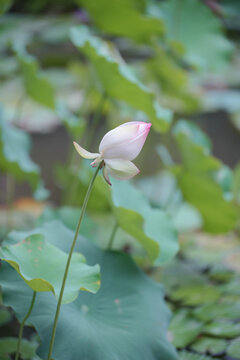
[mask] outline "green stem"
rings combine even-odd
[[[102,111],[107,95],[105,93],[101,95],[100,99],[95,111],[88,137],[84,135],[81,140],[81,146],[86,146],[86,149],[87,148],[91,147],[97,128],[99,120],[102,114]],[[65,204],[70,198],[70,204],[73,204],[72,198],[73,200],[75,193],[79,180],[77,176],[74,177],[73,183],[69,192],[69,188],[67,193],[66,189],[63,193],[62,198],[62,203]],[[75,149],[72,148],[70,158],[68,162],[70,168],[74,168],[75,167],[76,153]],[[86,139],[87,141],[84,140]]]
[[[13,203],[15,188],[15,184],[14,180],[12,176],[8,174],[6,180],[6,195],[7,213],[7,231],[10,231],[12,227],[12,215]]]
[[[26,315],[21,323],[19,331],[19,335],[18,339],[17,348],[15,356],[15,360],[18,360],[19,358],[20,349],[24,326],[26,321],[30,315],[34,306],[35,301],[37,293],[34,290],[31,303],[28,311]]]
[[[116,232],[118,228],[118,224],[116,223],[114,226],[114,227],[111,234],[107,249],[110,250],[112,249],[113,242],[115,237]]]
[[[50,343],[48,356],[48,360],[51,360],[51,357],[53,349],[56,332],[57,324],[59,316],[61,304],[65,287],[66,282],[70,265],[72,256],[75,246],[83,217],[86,210],[87,205],[93,186],[95,180],[99,171],[103,164],[102,165],[102,161],[97,168],[91,181],[88,188],[87,192],[85,196],[78,223],[74,237],[68,257],[63,278],[61,289],[57,305],[54,322],[52,332]]]
[[[13,118],[13,123],[18,123],[21,117],[22,111],[23,111],[23,107],[25,99],[25,95],[23,92],[19,98],[16,104],[15,110]]]
[[[90,133],[88,137],[88,146],[91,146],[94,138],[94,136],[96,132],[99,120],[102,114],[102,110],[107,96],[105,95],[107,94],[103,94],[100,99],[95,112],[94,115],[92,122]]]
[[[173,26],[175,38],[178,39],[179,37],[179,29],[181,24],[182,8],[182,4],[183,6],[182,0],[178,0],[176,3],[174,10],[174,14],[173,20],[174,18]]]

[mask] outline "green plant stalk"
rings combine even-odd
[[[102,114],[102,110],[106,99],[107,98],[106,94],[102,94],[96,109],[93,120],[92,119],[92,124],[88,138],[85,135],[81,140],[81,144],[84,144],[84,138],[87,138],[86,147],[90,147],[92,144],[93,139],[97,129],[98,124]],[[72,203],[72,198],[73,198],[78,185],[78,180],[76,176],[71,187],[70,196],[67,191],[64,191],[63,194],[62,199],[62,203],[65,204],[68,197],[70,199],[71,205]],[[74,168],[75,165],[76,153],[77,152],[73,151],[70,156],[70,160],[68,161],[70,168]]]
[[[6,180],[6,195],[7,213],[7,229],[9,232],[12,228],[12,215],[13,203],[15,188],[15,184],[14,180],[12,176],[8,174]]]
[[[110,250],[112,249],[112,247],[115,236],[116,233],[118,228],[118,224],[117,222],[114,226],[114,227],[111,234],[107,249]]]
[[[87,192],[85,196],[78,223],[74,237],[68,257],[66,265],[62,283],[59,297],[56,310],[53,327],[52,332],[49,349],[48,356],[48,360],[51,360],[51,357],[53,349],[55,339],[57,324],[59,316],[61,305],[62,300],[66,282],[68,274],[72,256],[76,243],[80,228],[83,217],[85,213],[88,201],[97,175],[103,164],[103,162],[101,162],[97,168],[91,181],[88,188]]]
[[[92,124],[88,138],[88,146],[89,148],[92,144],[94,137],[95,134],[98,126],[99,121],[101,117],[103,108],[107,97],[107,96],[104,92],[101,97],[97,106],[97,108],[94,115],[92,122]]]
[[[174,10],[174,28],[174,34],[176,39],[178,38],[179,30],[180,24],[181,26],[182,5],[183,5],[182,0],[179,0],[176,4]]]
[[[20,120],[22,113],[25,100],[25,93],[22,93],[18,100],[16,104],[15,110],[12,122],[15,124],[17,124]]]
[[[21,323],[19,331],[19,334],[17,346],[15,357],[15,360],[18,360],[19,358],[20,349],[24,326],[26,321],[30,315],[34,306],[35,301],[37,293],[34,290],[31,303],[28,311],[26,315]]]

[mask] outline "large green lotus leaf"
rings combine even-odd
[[[202,336],[193,344],[191,345],[191,349],[198,352],[203,353],[209,353],[212,355],[217,355],[223,353],[227,346],[227,344],[226,340],[222,339],[217,339],[209,337],[203,336]]]
[[[213,173],[221,168],[221,162],[211,155],[211,150],[209,141],[205,134],[194,124],[181,119],[174,128],[173,133],[179,147],[183,162],[183,164],[179,167],[177,175],[178,182],[184,196],[187,201],[199,210],[204,221],[204,229],[209,232],[216,233],[223,233],[232,230],[235,226],[237,218],[237,211],[234,205],[224,198],[224,193],[220,185],[214,179]]]
[[[174,316],[170,324],[169,330],[173,345],[177,347],[178,348],[183,348],[190,344],[202,331],[204,326],[203,323],[200,322],[193,318],[194,317],[189,316],[186,310],[182,310],[182,311],[177,312]]]
[[[101,288],[96,295],[84,292],[72,303],[62,306],[59,319],[53,355],[54,360],[77,360],[80,356],[82,360],[108,360],[117,359],[140,360],[177,360],[177,356],[173,348],[166,339],[166,333],[169,320],[169,311],[163,301],[163,292],[161,286],[145,276],[134,263],[128,255],[114,252],[105,252],[97,248],[88,241],[82,238],[77,244],[77,250],[85,255],[89,264],[99,263],[101,267]],[[19,319],[23,318],[31,301],[31,290],[21,280],[8,264],[3,263],[0,273],[0,281],[3,291],[3,300],[6,306],[11,306],[14,310],[16,315]],[[42,358],[46,358],[56,305],[54,298],[48,293],[39,293],[32,313],[27,324],[32,324],[36,329],[41,339],[39,354]],[[67,251],[70,245],[70,237],[60,235],[64,228],[55,225],[55,232],[51,232],[51,241],[58,244],[63,250]],[[73,232],[66,228],[65,235],[70,233],[72,239]]]
[[[30,138],[28,134],[21,130],[14,127],[10,124],[4,119],[2,112],[0,108],[0,169],[4,172],[13,175],[16,179],[21,180],[26,180],[30,183],[33,188],[37,188],[39,181],[40,168],[32,161],[29,155],[31,144]]]
[[[72,230],[66,225],[62,221],[51,218],[46,217],[46,222],[44,222],[44,217],[40,222],[39,226],[31,230],[23,231],[12,231],[8,234],[6,239],[4,241],[4,245],[8,246],[15,245],[20,242],[24,239],[30,236],[34,235],[39,234],[43,235],[46,240],[47,238],[49,242],[56,247],[60,248],[66,253],[68,253],[74,236],[74,231]],[[79,234],[79,241],[82,241],[83,237]],[[57,237],[55,236],[57,228]],[[81,229],[80,232],[81,235]]]
[[[66,253],[46,241],[43,235],[39,234],[33,234],[17,244],[4,246],[0,249],[0,259],[10,264],[28,285],[32,289],[37,292],[52,291],[57,298],[59,297],[65,267],[68,257]],[[96,293],[100,285],[100,277],[98,264],[92,267],[87,265],[84,257],[79,253],[74,253],[72,259],[66,284],[65,291],[63,297],[63,303],[68,303],[73,301],[78,295],[79,290],[89,291]]]
[[[177,41],[183,44],[185,52],[184,56],[186,60],[202,69],[210,69],[212,70],[219,69],[222,65],[227,64],[228,59],[233,49],[233,47],[224,35],[222,30],[220,21],[204,3],[199,0],[183,0],[180,5],[178,0],[170,0],[165,2],[161,8],[163,11],[167,25],[167,35],[169,40],[173,41]]]
[[[98,27],[105,32],[114,35],[124,36],[144,41],[149,39],[150,36],[162,35],[163,31],[163,23],[161,19],[143,15],[137,8],[132,0],[104,0],[100,1],[90,0],[77,0],[78,3],[82,4],[89,13]]]
[[[17,52],[17,56],[20,63],[21,68],[23,75],[25,88],[28,95],[29,96],[38,103],[51,109],[55,109],[55,97],[54,90],[52,85],[44,75],[40,73],[39,66],[35,58],[29,55],[23,48],[19,49],[16,48]]]
[[[149,204],[140,191],[135,188],[128,182],[123,182],[114,180],[116,181],[112,181],[112,198],[116,219],[120,227],[136,239],[142,245],[152,262],[156,265],[164,264],[172,259],[179,249],[177,233],[171,220],[165,212],[161,210],[151,208]]]
[[[109,244],[109,240],[115,225],[115,219],[112,214],[100,213],[93,213],[93,219],[85,214],[84,219],[81,225],[81,235],[89,239],[95,244],[101,248],[106,249]],[[63,224],[72,230],[75,230],[77,225],[81,210],[82,209],[70,207],[63,207],[56,209],[46,207],[43,213],[39,219],[37,224],[41,224],[47,221],[57,220],[57,219],[64,223]],[[142,257],[144,252],[138,242],[135,241],[132,237],[127,234],[120,228],[119,228],[114,238],[114,243],[111,249],[125,250],[127,246],[131,248],[131,253],[140,257]]]
[[[108,44],[99,38],[92,35],[87,27],[82,26],[80,27],[75,27],[71,29],[71,39],[74,45],[86,55],[93,65],[101,85],[104,93],[108,96],[121,101],[124,101],[134,108],[141,110],[147,114],[153,125],[156,131],[162,132],[166,132],[168,129],[172,119],[172,112],[169,110],[161,107],[156,101],[152,92],[139,81],[131,71],[129,67],[125,64],[123,60],[116,59],[113,55]]]

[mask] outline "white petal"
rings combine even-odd
[[[105,159],[106,167],[106,172],[108,173],[115,178],[121,180],[127,180],[133,177],[139,173],[140,171],[130,160],[114,159],[108,160],[110,159],[106,160]]]
[[[151,126],[151,123],[137,122],[133,122],[131,123],[127,123],[120,126],[107,133],[102,140],[99,149],[105,159],[119,159],[132,160],[136,158],[140,152],[143,146]]]
[[[80,145],[75,142],[73,142],[73,143],[75,147],[75,148],[80,155],[81,156],[86,159],[93,159],[97,158],[100,154],[96,153],[91,153],[86,150],[80,146]]]
[[[129,140],[130,141],[133,137],[137,135],[138,129],[138,124],[132,123],[134,124],[128,125],[126,125],[131,123],[127,123],[121,125],[106,133],[101,141],[100,145],[99,146],[99,151],[104,153],[105,154],[108,150],[109,149]]]
[[[148,124],[141,121],[130,121],[132,122],[127,122],[120,125],[119,127],[127,126],[132,125],[139,125]]]

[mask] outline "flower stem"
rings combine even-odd
[[[85,196],[78,223],[74,237],[68,257],[63,278],[61,289],[57,305],[54,322],[52,332],[50,343],[48,356],[48,360],[51,360],[51,357],[53,349],[56,332],[57,324],[59,316],[61,304],[65,287],[66,282],[70,265],[72,256],[75,246],[80,228],[81,223],[86,209],[87,205],[93,186],[95,180],[99,171],[102,166],[102,163],[100,163],[96,170],[92,179],[89,185],[87,192]]]
[[[19,331],[19,335],[18,339],[17,348],[15,356],[15,360],[18,360],[19,358],[20,349],[21,343],[23,332],[24,326],[26,321],[30,315],[31,313],[35,302],[36,296],[37,293],[34,290],[31,303],[28,311],[26,315],[21,323]]]
[[[12,216],[13,204],[15,188],[15,183],[13,178],[11,175],[7,174],[6,181],[6,195],[7,213],[7,221],[6,225],[7,231],[10,231],[12,228]]]
[[[25,97],[25,93],[22,93],[16,103],[14,115],[12,121],[15,124],[19,123],[21,116],[24,104]]]
[[[107,97],[105,93],[103,93],[100,98],[99,102],[96,109],[92,120],[90,130],[86,129],[87,132],[88,130],[89,135],[84,134],[81,140],[81,144],[85,144],[86,142],[86,147],[91,147],[93,140],[99,124],[99,121],[102,115],[102,111]],[[75,176],[73,183],[71,187],[70,192],[65,190],[63,193],[62,198],[62,202],[64,205],[68,201],[71,205],[74,204],[74,197],[78,184],[78,178]],[[79,162],[79,157],[77,158],[76,158],[77,154],[75,150],[76,149],[73,149],[70,156],[68,161],[70,168],[74,169],[75,165],[75,160],[78,159]],[[82,160],[80,157],[80,162]]]
[[[88,146],[91,146],[94,139],[95,133],[96,133],[99,122],[100,119],[102,115],[102,111],[107,97],[106,93],[102,94],[96,109],[94,115],[93,119],[92,119],[90,132],[88,138]]]
[[[115,237],[116,232],[118,228],[118,224],[116,223],[114,226],[114,227],[111,234],[107,249],[110,250],[112,249],[113,242]]]

